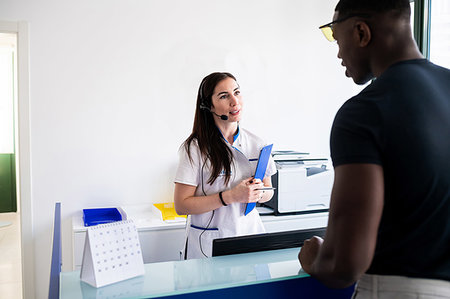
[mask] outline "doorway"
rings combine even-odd
[[[13,33],[0,33],[0,213],[17,212],[17,202],[15,148],[15,141],[18,139],[14,136],[16,132],[17,82],[17,34]]]
[[[16,161],[17,107],[18,102],[17,95],[17,33],[8,33],[0,32],[0,250],[2,257],[0,261],[0,268],[9,275],[0,276],[0,293],[9,298],[22,298],[22,272],[20,224],[21,224],[18,195],[18,190]]]
[[[15,175],[17,212],[7,213],[0,213],[0,217],[3,215],[15,215],[17,224],[16,228],[20,235],[19,240],[13,247],[16,254],[21,255],[20,264],[11,266],[17,274],[21,272],[20,293],[23,298],[35,298],[35,285],[34,278],[35,274],[34,259],[34,235],[32,222],[33,218],[32,203],[30,137],[30,121],[29,86],[29,24],[23,21],[19,22],[5,21],[0,21],[0,33],[6,33],[15,35],[16,44],[15,69],[16,106],[14,123],[16,129],[14,133],[15,139],[14,144],[14,148]],[[6,286],[10,285],[11,279],[6,275]],[[13,241],[8,241],[4,244],[13,245]],[[0,248],[4,253],[9,250]],[[10,232],[15,229],[5,228]],[[7,261],[3,257],[0,261]],[[2,273],[7,273],[7,271],[2,270]],[[8,220],[14,223],[13,219]],[[0,289],[0,294],[4,294]],[[0,228],[0,231],[5,229]]]

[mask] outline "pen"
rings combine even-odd
[[[277,188],[269,187],[262,187],[264,188],[254,189],[257,190],[274,190]]]

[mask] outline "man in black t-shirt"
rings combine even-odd
[[[320,27],[329,40],[337,40],[339,48],[338,56],[346,68],[346,75],[353,78],[355,83],[364,84],[373,78],[377,78],[360,93],[346,102],[340,109],[335,118],[331,134],[331,154],[335,170],[335,180],[332,193],[328,226],[324,240],[316,237],[306,241],[298,257],[304,270],[327,285],[333,287],[346,287],[358,281],[355,298],[367,298],[370,293],[371,298],[397,298],[404,295],[425,296],[429,298],[450,298],[450,70],[435,65],[423,58],[411,35],[409,0],[341,0],[336,7],[333,22]]]

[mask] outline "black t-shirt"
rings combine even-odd
[[[376,249],[373,261],[367,273],[373,274],[392,275],[450,280],[450,70],[437,66],[424,59],[399,62],[391,66],[377,79],[364,89],[361,93],[347,101],[339,110],[334,121],[331,136],[331,155],[334,166],[352,163],[372,163],[381,165],[384,171],[385,193],[383,213],[378,233]]]

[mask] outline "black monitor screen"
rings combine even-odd
[[[288,248],[301,247],[306,239],[316,236],[324,237],[326,229],[325,227],[321,228],[309,229],[303,230],[299,230],[280,232],[241,236],[217,239],[213,240],[212,256],[216,256],[253,252]]]

